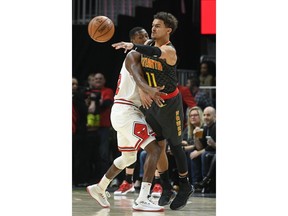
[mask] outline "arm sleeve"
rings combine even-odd
[[[153,57],[159,57],[161,56],[161,52],[160,48],[153,46],[144,45],[138,44],[134,44],[133,49],[134,50],[142,54]]]

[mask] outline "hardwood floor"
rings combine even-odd
[[[72,215],[75,216],[125,216],[175,216],[185,216],[189,215],[198,216],[216,216],[216,199],[215,194],[208,195],[198,194],[193,194],[189,199],[186,206],[183,209],[174,211],[169,208],[169,206],[165,206],[165,212],[143,212],[133,211],[132,207],[134,200],[138,197],[138,192],[130,193],[125,196],[114,196],[113,192],[110,192],[111,196],[109,199],[111,206],[110,208],[103,208],[87,193],[85,188],[74,188],[72,191]],[[157,198],[153,200],[157,202]]]

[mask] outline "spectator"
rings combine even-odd
[[[210,61],[202,61],[200,65],[200,73],[199,77],[200,81],[200,86],[215,86],[214,76],[213,75],[215,71],[215,67],[214,62]]]
[[[86,89],[86,101],[88,105],[87,125],[88,127],[88,147],[89,149],[87,157],[88,157],[90,166],[90,177],[92,182],[99,181],[101,177],[110,166],[112,161],[112,157],[110,153],[110,134],[112,130],[110,119],[110,115],[111,109],[113,102],[114,93],[112,89],[105,87],[105,76],[101,73],[93,73],[88,76],[88,86]]]
[[[205,179],[206,184],[204,184],[207,193],[208,192],[216,192],[216,186],[215,188],[216,180],[216,157],[214,157],[216,154],[216,110],[212,107],[209,106],[204,109],[204,121],[206,125],[204,127],[203,137],[199,138],[195,137],[195,133],[201,128],[197,127],[196,127],[193,132],[196,149],[200,151],[201,150],[205,149],[204,153],[201,155],[202,165],[202,174]],[[208,186],[207,183],[211,183]],[[210,171],[210,167],[212,167],[211,169]],[[199,185],[203,185],[203,182],[202,184]]]
[[[98,135],[99,143],[97,154],[97,157],[100,157],[100,168],[99,172],[100,176],[103,176],[106,171],[110,166],[112,160],[110,156],[110,147],[109,138],[111,127],[111,123],[110,118],[111,108],[113,104],[114,98],[114,93],[112,89],[110,88],[105,87],[106,80],[105,79],[104,75],[101,73],[96,73],[94,77],[94,85],[93,85],[96,91],[99,91],[100,94],[99,99],[99,104],[96,99],[95,103],[96,109],[98,105],[100,118],[99,125],[99,126],[97,130]]]
[[[204,151],[203,149],[199,151],[195,148],[195,146],[193,134],[194,129],[197,127],[204,128],[203,112],[200,107],[195,107],[191,108],[188,112],[188,117],[189,119],[188,124],[185,130],[184,131],[183,140],[182,144],[184,144],[184,147],[187,153],[188,150],[188,156],[190,163],[190,168],[191,182],[194,187],[196,183],[201,181],[203,177],[202,178],[201,163],[201,155]]]
[[[86,88],[86,93],[85,91],[86,97],[86,102],[88,106],[87,125],[89,129],[89,131],[96,131],[97,127],[99,127],[100,121],[100,112],[99,105],[100,95],[101,95],[99,90],[96,90],[94,87],[95,77],[95,73],[93,73],[88,76],[88,85]]]
[[[79,91],[78,86],[78,81],[76,78],[72,78],[72,181],[74,186],[78,186],[85,185],[88,181],[88,169],[86,157],[87,146],[87,142],[86,138],[87,134],[86,120],[87,112],[87,106],[85,102],[84,95]]]
[[[99,145],[98,130],[100,123],[100,101],[101,95],[100,90],[95,89],[94,85],[95,83],[95,73],[93,73],[89,74],[87,81],[88,80],[87,85],[85,90],[85,94],[86,98],[85,99],[87,106],[87,143],[88,147],[87,158],[89,164],[90,170],[89,176],[90,180],[88,181],[98,181],[101,176],[99,174],[100,166],[99,157],[95,156],[97,154]]]
[[[193,76],[188,78],[186,86],[189,87],[192,94],[196,102],[198,107],[199,107],[203,110],[208,106],[213,106],[213,102],[212,101],[205,91],[204,91],[199,88],[200,84],[200,81],[198,77],[197,76]]]

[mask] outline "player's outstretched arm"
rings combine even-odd
[[[122,48],[125,49],[124,53],[125,53],[129,50],[134,50],[142,54],[153,57],[163,59],[167,60],[166,61],[169,65],[173,65],[176,64],[177,60],[176,50],[171,46],[167,46],[166,44],[160,47],[146,45],[138,44],[134,44],[130,42],[120,42],[112,44],[112,48],[113,47],[117,50]]]
[[[132,49],[142,54],[153,57],[160,57],[162,52],[160,48],[153,46],[146,45],[140,44],[134,44],[130,42],[120,42],[112,44],[112,48],[113,47],[117,50],[122,48],[126,50],[123,52],[125,52],[126,54],[127,50],[132,50]]]

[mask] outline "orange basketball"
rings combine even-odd
[[[94,41],[99,42],[106,42],[111,39],[114,34],[115,30],[114,24],[108,17],[104,16],[97,16],[90,20],[90,21],[88,25],[88,33],[89,35]]]

